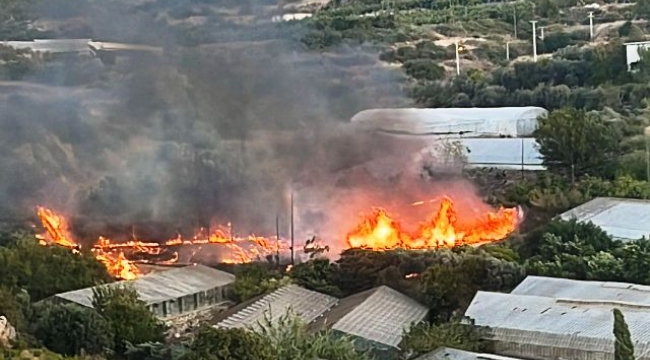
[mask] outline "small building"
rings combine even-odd
[[[650,236],[650,200],[627,199],[602,197],[592,200],[560,215],[561,219],[566,220],[575,219],[579,222],[591,222],[599,227],[615,239],[626,241],[636,240],[641,238]]]
[[[539,107],[499,107],[497,108],[434,108],[372,109],[361,111],[352,117],[351,122],[364,128],[395,135],[425,136],[486,137],[527,137],[532,135],[538,124],[538,117],[547,115],[548,111]]]
[[[635,42],[625,43],[626,60],[628,71],[634,70],[636,65],[641,59],[640,49],[648,49],[650,46],[650,41],[644,41],[640,42]]]
[[[214,320],[217,327],[259,329],[260,324],[264,323],[268,319],[272,323],[278,320],[289,312],[299,317],[305,324],[309,324],[338,303],[338,299],[331,296],[306,289],[292,284],[280,288],[266,295],[259,296],[242,303],[220,314]]]
[[[353,338],[357,347],[362,350],[369,350],[378,360],[398,358],[399,347],[404,333],[411,325],[423,321],[428,313],[428,308],[407,296],[386,286],[380,286],[342,299],[338,304],[308,327],[311,331],[331,330],[334,336],[338,335],[349,336]]]
[[[520,360],[520,359],[490,354],[473,352],[451,348],[445,347],[440,347],[440,348],[416,358],[415,360]]]
[[[510,294],[519,295],[526,295],[547,297],[559,299],[574,300],[604,301],[610,303],[632,303],[650,306],[650,286],[627,283],[595,281],[588,281],[538,276],[527,276]]]
[[[168,319],[196,311],[218,307],[226,308],[230,303],[229,298],[230,292],[235,280],[235,275],[202,265],[190,266],[152,273],[130,281],[125,281],[102,285],[101,287],[119,286],[125,284],[131,284],[137,292],[140,300],[144,301],[149,309],[161,319]],[[82,289],[58,294],[47,300],[52,302],[63,303],[75,303],[82,306],[92,308],[93,291],[96,287]]]
[[[494,352],[500,355],[539,360],[560,359],[583,360],[611,360],[614,356],[613,309],[618,308],[623,312],[634,344],[635,359],[645,360],[650,358],[650,334],[647,330],[650,322],[650,305],[640,303],[583,299],[558,299],[551,297],[485,292],[479,291],[475,296],[465,314],[478,326],[489,327],[485,340],[489,341]]]

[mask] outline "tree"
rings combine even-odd
[[[112,349],[114,336],[113,331],[108,321],[91,309],[84,308],[74,304],[46,306],[39,309],[32,331],[35,337],[47,348],[58,353],[66,355],[93,354],[102,354],[108,349]]]
[[[314,334],[308,333],[300,319],[289,312],[273,321],[269,315],[257,325],[256,330],[232,328],[232,329],[206,327],[200,330],[198,335],[190,347],[189,351],[180,360],[306,360],[320,359],[327,360],[367,360],[366,356],[356,350],[352,341],[345,337],[334,337],[328,332],[322,332]]]
[[[454,312],[460,308],[462,304],[468,301],[476,292],[469,274],[459,267],[455,267],[447,265],[434,265],[421,275],[421,290],[424,302],[431,310],[431,315],[434,320],[446,321],[451,318]]]
[[[539,126],[534,135],[539,147],[540,152],[543,158],[543,162],[551,171],[555,171],[565,175],[570,175],[573,183],[576,176],[589,175],[604,177],[612,177],[616,168],[616,161],[619,151],[619,144],[620,134],[617,128],[610,123],[604,121],[599,116],[587,113],[583,110],[571,108],[565,108],[551,112],[548,116],[539,118]]]
[[[273,350],[272,359],[283,360],[310,360],[314,359],[333,360],[367,360],[367,356],[357,351],[352,341],[348,338],[344,336],[334,336],[327,331],[311,334],[307,332],[300,318],[289,312],[276,321],[272,321],[271,317],[267,316],[261,323],[261,327],[260,335],[264,338],[270,340],[270,345]]]
[[[26,290],[32,301],[38,301],[55,294],[92,286],[97,284],[112,281],[104,266],[89,253],[75,254],[66,249],[55,246],[40,246],[31,238],[26,237],[18,240],[13,244],[6,247],[0,247],[0,284],[12,288],[21,288]]]
[[[478,290],[491,291],[502,291],[512,289],[523,277],[523,270],[520,265],[509,261],[495,258],[483,252],[477,252],[473,250],[466,250],[456,256],[452,262],[436,264],[428,268],[420,277],[420,292],[423,303],[429,306],[431,310],[430,315],[433,320],[446,321],[453,317],[455,312],[466,307]]]
[[[276,270],[271,269],[271,263],[256,263],[246,264],[239,267],[236,272],[236,278],[234,286],[234,294],[238,301],[245,301],[260,295],[267,293],[290,283],[290,278],[286,277],[282,277],[280,273]]]
[[[342,296],[342,292],[336,285],[338,273],[338,266],[332,263],[327,259],[315,259],[302,263],[298,264],[293,268],[289,274],[292,279],[299,285],[308,289],[328,294],[333,296],[340,297]]]
[[[615,338],[615,343],[614,356],[615,360],[634,360],[634,349],[629,330],[622,313],[618,308],[613,309],[614,321],[614,326],[613,331]]]
[[[156,342],[164,340],[165,327],[147,308],[144,302],[138,299],[138,295],[134,288],[127,286],[104,286],[93,289],[93,306],[98,313],[108,321],[115,335],[115,350],[119,353],[123,353],[126,349],[127,343],[138,344],[149,342]]]
[[[11,289],[0,287],[0,315],[5,316],[11,325],[19,331],[23,330],[26,325],[26,317],[23,311],[23,308]]]
[[[481,340],[486,330],[485,328],[475,326],[472,324],[465,324],[457,320],[454,320],[450,322],[437,325],[428,323],[421,323],[414,326],[407,330],[399,347],[404,358],[413,358],[425,353],[430,352],[440,347],[449,347],[462,350],[477,352],[484,350]]]
[[[200,329],[197,336],[191,345],[188,353],[183,356],[180,360],[270,360],[274,359],[271,355],[271,346],[268,340],[262,337],[257,333],[242,329],[236,328],[232,329],[216,328],[206,326]]]

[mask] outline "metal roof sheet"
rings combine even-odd
[[[441,347],[417,358],[414,360],[517,360],[516,358],[506,357],[497,355],[480,353],[473,352],[462,350],[446,347]]]
[[[374,289],[373,293],[339,319],[331,328],[334,330],[397,348],[402,339],[403,332],[412,324],[422,321],[428,313],[428,309],[409,297],[386,286],[382,286]]]
[[[618,308],[623,312],[634,342],[636,354],[642,355],[650,348],[650,327],[646,324],[650,323],[650,306],[630,306],[623,304],[602,303],[598,304],[589,304],[536,296],[483,292],[479,291],[474,298],[465,315],[473,319],[476,325],[489,327],[492,339],[517,343],[553,347],[562,347],[585,351],[613,352],[614,337],[612,308]]]
[[[135,280],[117,282],[100,286],[118,286],[122,284],[132,284],[139,296],[139,298],[147,304],[154,304],[209,290],[229,284],[234,282],[235,276],[229,273],[202,265],[193,265],[166,271],[156,272],[146,275]],[[92,307],[93,290],[95,287],[82,289],[68,292],[55,295],[55,297],[67,300],[88,307]]]
[[[650,305],[650,286],[640,285],[627,283],[592,281],[586,281],[557,278],[534,276],[528,276],[510,293],[518,295],[528,295],[549,297],[559,299],[609,301],[630,303],[646,305]]]
[[[634,240],[639,239],[644,236],[650,236],[650,200],[626,199],[601,197],[590,201],[566,212],[560,215],[560,218],[567,220],[574,218],[580,222],[591,222],[600,227],[612,237],[621,240]]]
[[[224,319],[218,322],[216,326],[230,328],[243,328],[250,327],[257,328],[267,315],[273,323],[290,311],[301,318],[304,323],[308,324],[324,313],[338,302],[336,298],[300,287],[296,285],[287,285],[261,298]]]
[[[412,134],[447,134],[468,133],[474,136],[510,136],[514,137],[531,135],[537,126],[537,119],[541,116],[547,114],[547,110],[539,107],[501,107],[497,108],[435,108],[372,109],[361,111],[352,117],[351,122],[364,125],[377,130],[388,132]]]

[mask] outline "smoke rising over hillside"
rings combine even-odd
[[[341,49],[336,57],[304,53],[291,41],[228,43],[188,48],[167,44],[164,56],[140,55],[122,58],[112,67],[101,66],[98,59],[69,60],[64,67],[49,65],[29,83],[0,83],[0,198],[2,218],[30,217],[36,204],[46,204],[80,220],[76,230],[92,238],[108,229],[126,236],[132,224],[142,236],[165,238],[215,221],[230,222],[241,232],[273,233],[276,214],[287,215],[287,190],[293,181],[316,183],[330,180],[341,170],[370,159],[406,151],[403,147],[395,148],[389,139],[382,140],[355,130],[345,123],[355,112],[366,108],[392,106],[385,99],[399,99],[399,77],[374,63],[374,57],[353,49]],[[120,28],[140,31],[132,16],[123,24],[117,15],[111,25]],[[115,31],[117,40],[130,38]],[[103,2],[108,12],[115,2]],[[144,25],[152,15],[143,13]],[[353,66],[339,64],[343,58]]]

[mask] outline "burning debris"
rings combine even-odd
[[[96,258],[105,265],[108,271],[113,277],[123,280],[129,280],[137,278],[141,273],[136,264],[140,263],[173,264],[179,261],[178,249],[182,247],[198,247],[195,251],[200,251],[200,246],[207,245],[222,245],[228,254],[226,258],[221,259],[221,263],[247,263],[289,250],[289,244],[285,241],[256,236],[238,237],[230,235],[221,229],[219,229],[209,235],[202,229],[192,240],[186,240],[179,236],[161,243],[154,242],[130,241],[122,243],[114,243],[109,239],[100,237],[90,250]],[[49,209],[39,206],[37,213],[46,231],[45,235],[38,236],[40,245],[49,245],[53,244],[68,248],[77,254],[81,249],[80,244],[74,240],[65,218]]]
[[[378,250],[402,249],[435,249],[443,247],[448,248],[465,245],[476,245],[503,240],[515,230],[522,218],[523,213],[520,208],[501,208],[496,211],[489,211],[479,218],[464,223],[458,222],[457,211],[454,203],[448,196],[410,204],[416,206],[440,202],[440,207],[428,222],[420,224],[415,231],[408,231],[384,209],[376,209],[373,214],[363,219],[346,237],[348,247]],[[202,229],[191,239],[183,239],[181,235],[163,242],[144,242],[136,240],[113,244],[109,238],[99,237],[90,250],[106,267],[109,273],[116,278],[127,280],[134,279],[141,275],[136,263],[157,264],[173,264],[179,262],[179,252],[190,253],[189,257],[194,263],[201,252],[210,252],[208,246],[213,248],[218,247],[220,263],[246,263],[271,257],[277,257],[291,250],[290,242],[279,239],[256,236],[239,237],[232,234],[231,224],[211,232]],[[46,231],[45,235],[39,236],[39,242],[43,245],[54,244],[68,248],[77,253],[81,251],[81,247],[72,235],[65,218],[46,208],[40,206],[37,212]],[[304,253],[313,257],[329,251],[329,246],[322,246],[314,236],[304,244]]]
[[[373,214],[367,217],[352,231],[347,236],[348,246],[378,250],[384,250],[400,248],[411,249],[434,249],[444,247],[453,247],[465,245],[475,245],[503,240],[515,230],[522,217],[522,210],[518,208],[502,208],[495,212],[488,212],[483,218],[473,221],[471,225],[458,225],[457,216],[453,201],[447,197],[443,197],[438,212],[427,222],[422,224],[413,232],[409,232],[403,229],[401,224],[395,220],[383,209],[376,209]],[[419,201],[411,205],[423,205],[425,201]]]

